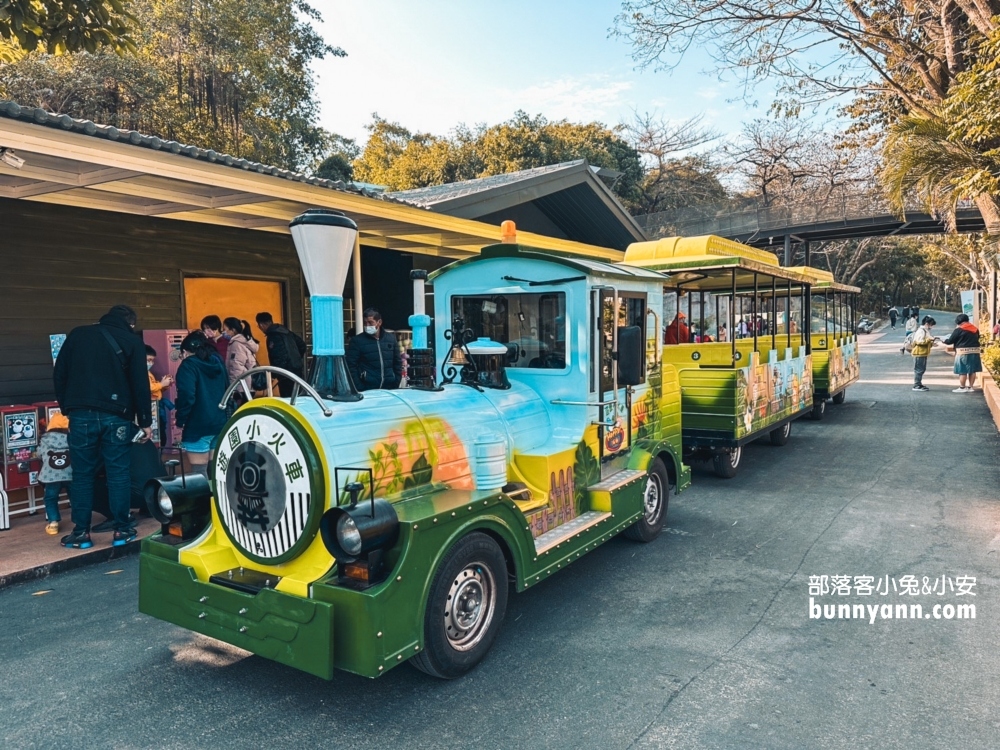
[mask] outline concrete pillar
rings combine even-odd
[[[784,260],[783,265],[787,267],[791,265],[791,238],[789,234],[785,234],[784,239]]]

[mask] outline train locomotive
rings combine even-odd
[[[406,661],[437,678],[456,678],[475,666],[488,653],[503,620],[510,581],[520,591],[538,584],[620,532],[639,542],[653,541],[664,526],[669,496],[690,485],[690,470],[682,460],[680,388],[676,369],[662,360],[663,274],[658,271],[538,250],[518,244],[513,224],[505,221],[503,241],[431,274],[413,271],[414,305],[408,388],[356,393],[344,363],[342,291],[358,231],[352,221],[338,212],[311,210],[291,221],[291,230],[311,295],[314,361],[309,383],[298,379],[291,396],[255,398],[237,409],[217,439],[207,478],[193,474],[155,480],[146,487],[147,503],[163,528],[141,544],[139,610],[329,680],[338,669],[374,678]],[[434,319],[425,312],[425,282],[433,283]]]

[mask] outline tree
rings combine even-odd
[[[121,52],[133,50],[133,43],[129,33],[134,18],[126,10],[122,0],[0,0],[0,63],[15,61],[23,53],[41,49],[51,54],[82,51],[95,52],[98,48],[105,47]]]
[[[346,138],[332,133],[328,139],[327,151],[329,155],[319,163],[314,172],[314,176],[337,181],[350,182],[354,180],[353,167],[353,161],[361,154],[361,149],[353,139]]]
[[[707,155],[689,153],[693,149],[717,139],[718,133],[703,126],[701,116],[678,122],[658,118],[648,113],[637,114],[632,122],[623,126],[623,133],[644,161],[645,174],[639,186],[639,198],[635,202],[635,213],[648,214],[674,210],[700,204],[719,202],[728,196],[719,179],[719,169]]]
[[[384,185],[390,190],[396,191],[483,177],[585,158],[590,164],[622,172],[612,188],[627,205],[637,199],[643,170],[637,151],[616,132],[599,123],[577,124],[564,121],[551,122],[542,116],[531,117],[518,111],[512,119],[494,126],[458,127],[447,137],[412,132],[398,123],[386,121],[375,114],[368,128],[370,136],[362,153],[354,163],[354,175],[359,180]]]
[[[93,120],[296,170],[319,161],[328,145],[328,134],[317,126],[318,110],[309,63],[326,55],[344,56],[344,51],[327,45],[310,24],[320,16],[302,0],[135,0],[130,8],[138,20],[134,55],[121,58],[106,52],[80,53],[57,57],[34,53],[0,69],[0,95],[38,105],[55,112]]]

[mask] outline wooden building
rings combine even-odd
[[[205,312],[249,318],[264,309],[308,337],[307,294],[287,227],[289,220],[310,207],[341,209],[360,225],[355,270],[345,292],[346,306],[359,328],[356,286],[360,279],[361,303],[381,308],[387,328],[405,328],[412,309],[410,269],[432,269],[499,240],[498,224],[447,215],[353,185],[318,179],[222,154],[0,101],[0,150],[18,158],[0,160],[0,403],[28,403],[52,398],[50,336],[96,320],[113,304],[126,303],[138,310],[140,329],[195,328]],[[606,249],[559,237],[520,231],[520,240],[543,248],[576,252],[605,260],[620,260],[624,247]]]

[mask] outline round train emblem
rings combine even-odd
[[[262,561],[276,561],[295,547],[307,530],[312,490],[305,447],[287,425],[267,414],[248,412],[235,421],[220,438],[213,468],[219,514],[230,537],[243,552]]]

